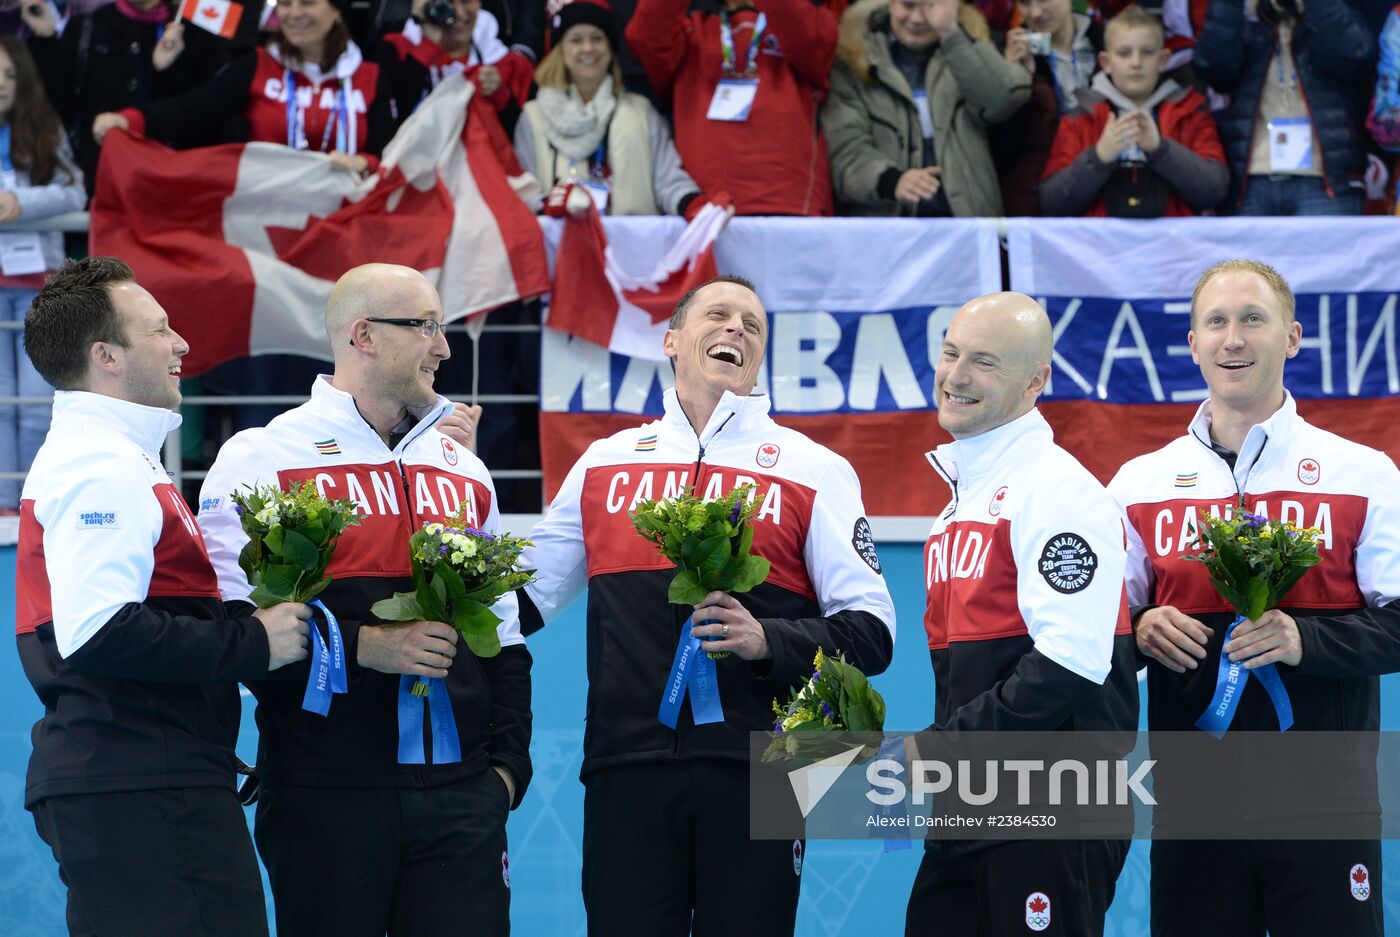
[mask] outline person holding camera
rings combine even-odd
[[[982,217],[1002,215],[1002,202],[985,128],[1013,114],[1028,98],[1031,79],[1020,67],[1004,59],[990,42],[987,24],[975,7],[952,0],[866,0],[847,9],[842,18],[838,60],[831,77],[832,91],[823,108],[823,122],[831,147],[833,189],[843,214]]]
[[[998,169],[1005,212],[1013,217],[1039,215],[1039,186],[1062,115],[1072,104],[1074,91],[1089,84],[1097,67],[1097,57],[1103,46],[1103,25],[1084,14],[1073,12],[1069,0],[1024,0],[1017,4],[1022,24],[1005,32],[1003,56],[1026,70],[1032,81],[1030,98],[1014,116],[990,129],[989,137]]]
[[[400,32],[384,35],[377,59],[390,75],[400,118],[408,116],[442,79],[464,71],[497,113],[508,132],[512,128],[530,94],[535,64],[521,52],[507,47],[500,34],[500,24],[493,14],[482,9],[481,0],[414,0],[413,15]]]
[[[1239,215],[1351,215],[1363,213],[1366,160],[1363,128],[1353,105],[1354,89],[1369,78],[1377,53],[1376,38],[1358,11],[1345,0],[1257,0],[1211,0],[1193,58],[1196,71],[1215,91],[1229,95],[1229,106],[1216,116],[1234,182],[1226,203]]]
[[[1190,215],[1213,208],[1225,194],[1229,175],[1208,102],[1200,92],[1161,76],[1170,53],[1165,49],[1162,22],[1135,3],[1110,19],[1105,30],[1105,50],[1099,54],[1101,69],[1089,88],[1076,93],[1074,111],[1060,122],[1039,192],[1044,214],[1148,218]]]

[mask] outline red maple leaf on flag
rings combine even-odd
[[[1041,913],[1048,907],[1048,903],[1040,896],[1037,896],[1028,902],[1028,907],[1032,912]]]
[[[212,19],[217,17],[219,10],[215,7],[208,7],[200,10],[201,15],[207,18]]]
[[[1352,874],[1353,880],[1358,884],[1364,884],[1367,880],[1367,871],[1363,868],[1357,868]]]

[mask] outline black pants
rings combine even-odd
[[[749,784],[747,763],[688,761],[626,766],[598,771],[586,780],[583,853],[583,894],[590,937],[684,937],[781,937],[794,933],[804,842],[798,841],[749,840]]]
[[[362,789],[264,787],[259,798],[255,828],[256,843],[269,875],[275,903],[278,937],[421,937],[491,937],[509,934],[509,892],[505,826],[509,805],[506,783],[490,768],[473,778],[432,788]]]
[[[68,891],[66,917],[71,937],[264,937],[268,934],[263,888],[243,812],[233,791],[216,788],[186,788],[48,797],[31,807],[39,835],[51,848]]]
[[[1162,840],[1151,844],[1151,934],[1156,937],[1263,937],[1266,931],[1272,937],[1314,937],[1318,935],[1345,935],[1349,937],[1381,937],[1383,932],[1381,847],[1379,841],[1190,841]]]
[[[1030,933],[1076,937],[1102,937],[1105,917],[1130,844],[1122,840],[1030,840],[999,844],[955,859],[943,859],[927,852],[915,878],[906,916],[906,937],[1022,937]]]

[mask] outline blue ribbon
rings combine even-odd
[[[423,739],[425,699],[414,695],[413,688],[421,678],[411,675],[401,675],[398,701],[398,725],[399,731],[398,764],[428,764]],[[429,689],[426,701],[433,742],[433,764],[460,763],[461,750],[449,693],[444,681],[438,678],[429,678],[424,681]]]
[[[1218,739],[1223,737],[1234,717],[1251,673],[1257,676],[1273,704],[1281,731],[1288,731],[1294,720],[1289,696],[1275,665],[1271,663],[1251,671],[1244,668],[1244,662],[1231,662],[1222,646],[1215,691],[1208,707],[1196,722],[1196,727]],[[1225,632],[1224,643],[1229,642],[1236,627],[1247,619],[1238,615]]]
[[[881,744],[875,760],[889,759],[894,760],[908,771],[906,760],[906,749],[904,737],[886,737]],[[902,801],[897,804],[877,806],[874,812],[875,817],[908,818],[908,805]],[[909,837],[883,838],[885,853],[911,848],[912,843]],[[879,832],[872,832],[872,836],[879,836]]]
[[[322,612],[326,620],[329,637],[329,646],[313,620],[310,625],[314,648],[312,663],[302,704],[304,710],[327,716],[331,705],[333,694],[348,694],[348,682],[343,638],[335,615],[319,600],[312,600],[309,604]]]
[[[707,654],[701,653],[702,640],[691,635],[693,616],[688,618],[682,627],[671,670],[664,688],[658,715],[659,720],[672,730],[676,728],[682,703],[688,691],[690,696],[693,718],[696,725],[724,722],[724,716],[720,696],[715,663]]]

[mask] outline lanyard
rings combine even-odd
[[[336,150],[347,153],[354,153],[352,146],[358,142],[349,138],[353,119],[350,114],[346,89],[349,84],[349,78],[342,80],[336,96],[336,106],[326,123],[320,147],[321,152],[328,152],[332,129],[336,134]],[[295,149],[310,148],[305,132],[305,109],[300,107],[297,101],[294,73],[288,68],[284,73],[284,86],[287,96],[287,145]],[[314,99],[317,88],[313,85],[309,90]]]
[[[1299,81],[1297,67],[1291,53],[1287,56],[1291,72],[1289,80],[1285,85],[1284,68],[1284,49],[1282,43],[1276,45],[1277,78],[1280,93],[1286,104],[1299,97]]]
[[[735,60],[735,52],[732,29],[730,25],[727,11],[720,10],[720,34],[723,60],[721,69],[726,76],[736,74],[734,66]],[[766,29],[766,14],[760,12],[757,17],[750,38],[744,75],[750,77],[756,74],[756,64],[763,34]]]
[[[9,173],[13,171],[13,167],[11,159],[11,125],[7,123],[3,126],[0,126],[0,170]]]
[[[606,170],[607,150],[607,137],[605,136],[594,155],[590,158],[588,176],[589,180],[595,182],[606,183],[608,176]],[[575,160],[569,159],[569,166],[571,173],[576,164]]]

